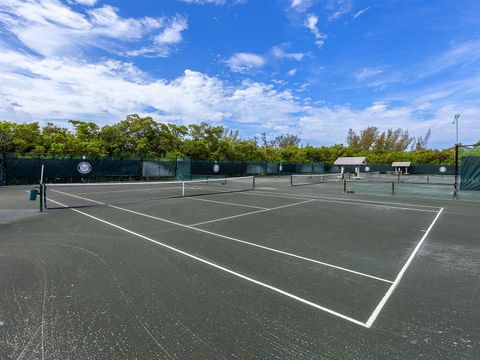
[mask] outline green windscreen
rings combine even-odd
[[[79,157],[55,155],[49,156],[45,155],[23,154],[6,154],[4,163],[5,173],[5,181],[9,184],[34,183],[39,181],[41,173],[42,165],[44,168],[44,180],[51,182],[75,182],[81,179],[88,180],[115,178],[126,177],[133,178],[141,176],[142,168],[141,161],[136,159],[94,158]]]
[[[182,158],[178,157],[176,163],[176,179],[179,180],[187,180],[191,179],[191,159],[187,157]]]
[[[461,171],[461,177],[460,190],[480,190],[480,156],[466,156],[462,158]]]
[[[3,169],[4,170],[3,160],[4,159],[0,158],[0,186],[4,184],[4,173]]]

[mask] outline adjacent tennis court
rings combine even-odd
[[[308,186],[293,186],[290,177],[262,178],[245,177],[168,183],[50,184],[43,189],[45,212],[35,211],[37,204],[27,202],[28,187],[0,187],[3,217],[0,226],[1,284],[0,331],[4,340],[0,350],[5,358],[157,358],[240,359],[263,358],[301,359],[376,358],[475,358],[478,353],[480,309],[478,284],[480,252],[478,245],[480,203],[415,197],[383,197],[341,192],[336,180],[325,178]]]

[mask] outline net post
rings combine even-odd
[[[40,182],[39,187],[39,211],[42,212],[43,212],[43,186]]]
[[[392,196],[395,196],[395,182],[392,182],[391,185],[392,185],[391,188],[392,192]]]
[[[185,197],[185,181],[182,181],[182,197]]]
[[[47,185],[43,184],[41,186],[42,195],[41,199],[43,206],[43,211],[47,210],[46,193],[46,186]]]
[[[459,143],[455,144],[455,165],[454,184],[454,199],[457,200],[458,200],[459,196],[458,178],[459,172]]]
[[[255,190],[256,182],[256,178],[254,175],[253,177],[252,190]]]
[[[43,189],[44,189],[43,181],[44,177],[44,164],[42,164],[41,167],[40,177],[39,186],[39,208],[40,212],[43,212],[44,208],[44,196],[45,194]]]
[[[293,186],[293,175],[290,175],[290,185]]]
[[[347,191],[347,181],[344,177],[343,182],[343,192],[346,193]]]

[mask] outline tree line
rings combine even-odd
[[[375,164],[390,163],[394,161],[411,161],[418,164],[451,164],[454,160],[454,153],[452,148],[440,150],[426,149],[430,132],[419,138],[411,137],[408,132],[401,129],[390,129],[382,133],[375,127],[370,127],[358,133],[352,130],[348,132],[345,145],[320,146],[300,145],[301,139],[295,135],[287,134],[270,139],[264,134],[259,138],[241,138],[238,132],[206,123],[186,125],[160,123],[149,117],[144,117],[134,114],[115,124],[100,126],[92,122],[69,120],[72,130],[49,123],[43,126],[36,122],[19,124],[7,121],[0,121],[0,152],[40,154],[84,155],[90,157],[161,158],[189,157],[198,160],[220,160],[295,162],[324,162],[331,165],[338,156],[366,156],[368,163]]]

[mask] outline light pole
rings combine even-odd
[[[459,144],[458,131],[458,120],[460,116],[461,115],[457,113],[457,114],[454,115],[454,119],[452,124],[456,124],[456,142],[457,146]]]

